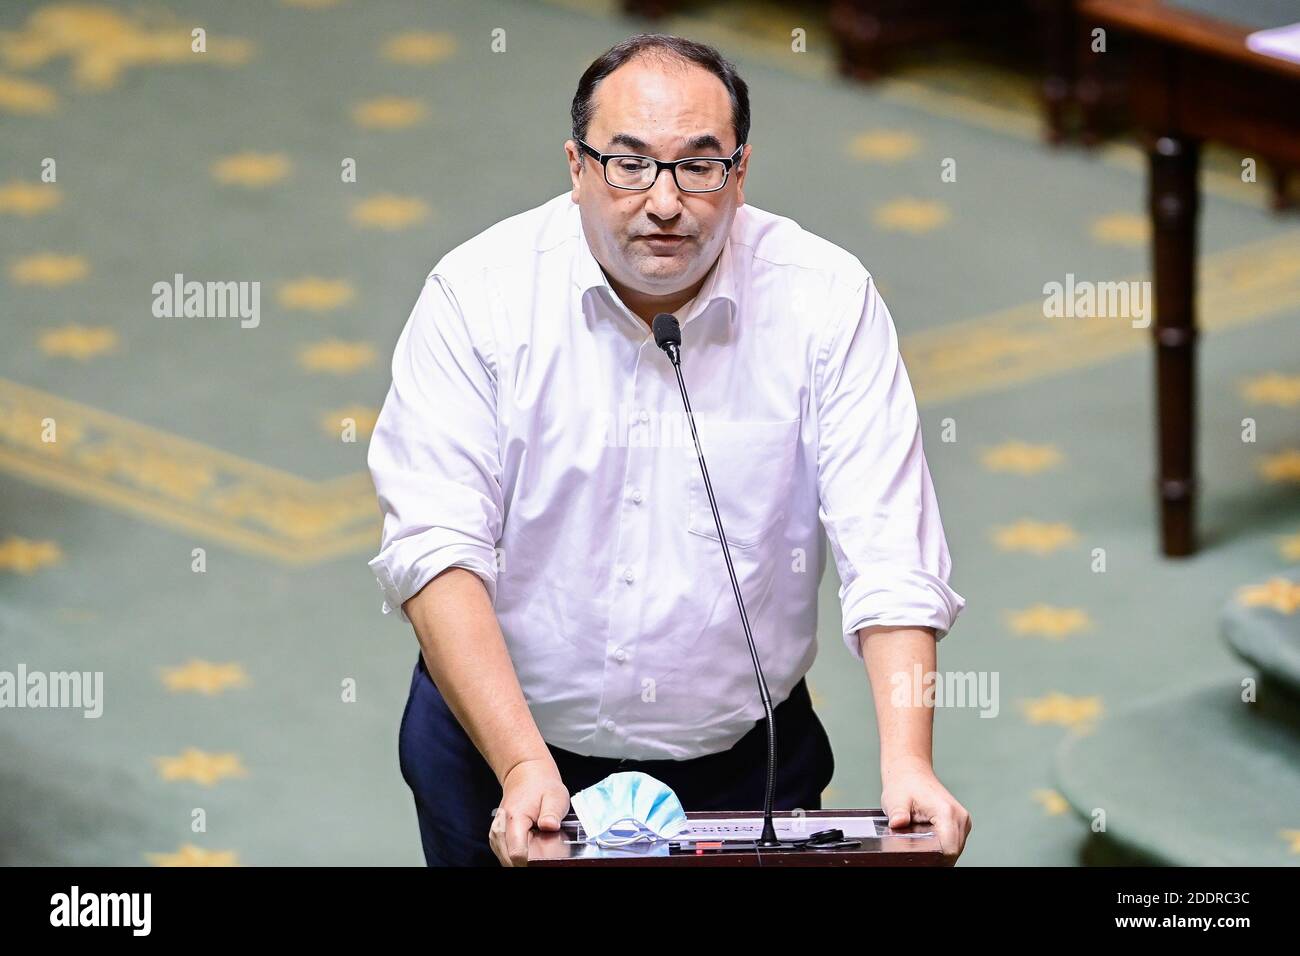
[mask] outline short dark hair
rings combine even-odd
[[[713,47],[680,37],[661,34],[638,34],[628,38],[606,51],[589,66],[580,79],[571,107],[572,136],[576,140],[585,140],[594,111],[593,98],[597,86],[605,77],[624,64],[639,57],[654,57],[664,60],[675,60],[699,65],[719,78],[728,91],[732,107],[732,123],[738,146],[746,144],[750,129],[750,105],[747,85],[730,62]]]

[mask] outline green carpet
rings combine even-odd
[[[1230,680],[1184,691],[1125,710],[1103,725],[1096,734],[1069,742],[1059,757],[1060,786],[1074,808],[1090,822],[1094,819],[1106,839],[1147,862],[1197,866],[1293,866],[1300,830],[1295,825],[1295,808],[1300,806],[1300,724],[1282,724],[1259,713],[1254,704],[1242,703],[1240,682]],[[1157,799],[1153,799],[1152,781],[1161,781]]]
[[[1300,598],[1300,574],[1293,572],[1244,590],[1240,599],[1229,602],[1224,612],[1222,625],[1224,637],[1233,653],[1276,681],[1283,692],[1300,700],[1300,620],[1291,608]]]
[[[460,240],[568,188],[562,150],[572,89],[591,58],[641,26],[598,2],[131,2],[83,4],[9,3],[0,8],[0,670],[103,671],[104,716],[91,720],[69,710],[0,710],[0,863],[421,864],[414,809],[397,767],[396,734],[417,645],[409,629],[384,616],[366,561],[378,546],[377,509],[365,472],[366,430],[388,386],[388,358],[427,269]],[[868,89],[837,80],[823,24],[772,6],[697,4],[665,27],[722,46],[752,87],[754,155],[746,198],[852,250],[876,276],[895,319],[924,419],[925,439],[965,613],[939,651],[943,670],[997,673],[999,710],[949,709],[937,713],[936,769],[975,823],[963,863],[1076,865],[1090,834],[1054,787],[1054,751],[1064,739],[1112,728],[1134,701],[1244,674],[1215,632],[1219,609],[1239,585],[1262,582],[1300,560],[1300,221],[1266,211],[1268,185],[1239,182],[1240,156],[1213,152],[1204,178],[1200,453],[1204,550],[1190,561],[1163,561],[1156,552],[1150,331],[1042,318],[1045,282],[1142,278],[1147,272],[1142,157],[1125,145],[1089,154],[1040,146],[1029,81],[973,64],[927,63]],[[809,679],[837,755],[828,806],[877,806],[876,736],[866,675],[843,648],[833,563],[821,584],[821,653]],[[179,273],[190,279],[261,282],[261,323],[154,316],[152,286]],[[1132,804],[1154,808],[1170,795],[1148,786]],[[807,26],[808,53],[790,52],[790,29]],[[207,30],[207,53],[189,52],[193,27]],[[1217,771],[1190,763],[1178,787]],[[342,418],[357,422],[357,442],[339,440]],[[940,181],[942,160],[956,160],[957,182]],[[45,158],[56,160],[57,182],[40,182]],[[1257,441],[1242,442],[1242,418],[1257,422]],[[1105,548],[1106,572],[1094,573],[1093,549]],[[60,440],[38,440],[50,417]],[[1134,767],[1102,768],[1124,782]]]

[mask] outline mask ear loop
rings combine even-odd
[[[615,838],[609,838],[602,835],[595,838],[598,845],[609,847],[618,847],[631,844],[648,839],[659,839],[654,833],[639,832],[629,837]],[[618,824],[628,821],[634,822],[640,830],[642,825],[632,817],[624,817],[612,822],[606,829],[606,833]]]

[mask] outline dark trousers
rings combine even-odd
[[[399,760],[402,773],[414,796],[425,858],[429,866],[490,866],[498,864],[489,844],[489,826],[503,793],[494,773],[458,722],[418,656],[399,733]],[[627,760],[579,755],[547,744],[570,794],[591,786],[615,771],[643,771],[671,787],[687,811],[726,810],[762,810],[766,779],[766,725],[762,719],[729,750],[686,760]],[[773,806],[778,810],[821,809],[821,793],[833,776],[834,764],[828,736],[812,708],[805,680],[798,682],[787,699],[774,708],[777,731],[778,767]]]

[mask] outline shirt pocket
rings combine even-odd
[[[728,544],[741,548],[752,548],[763,540],[786,517],[790,500],[801,420],[762,422],[741,422],[696,419],[696,425]],[[691,449],[687,475],[688,529],[690,533],[720,541],[700,467]]]

